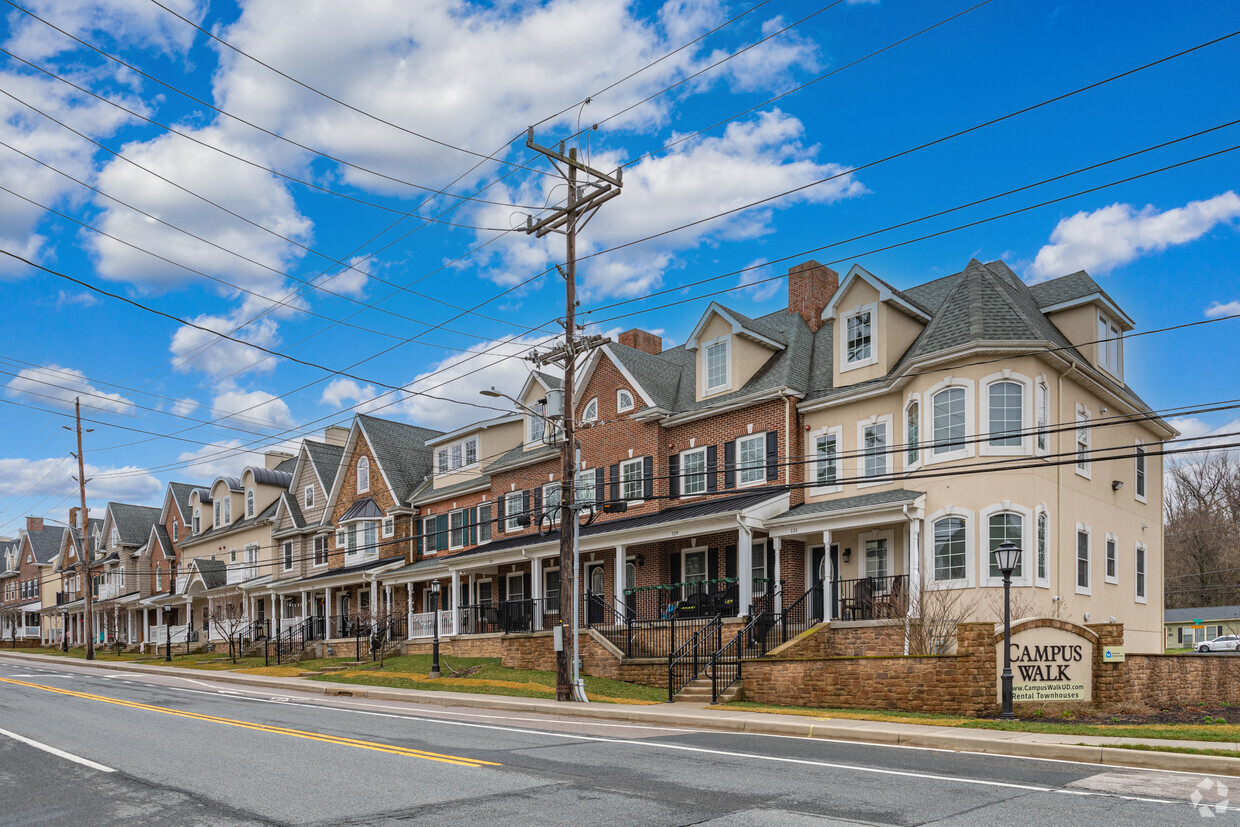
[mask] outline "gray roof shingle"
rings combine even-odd
[[[333,486],[340,464],[344,449],[343,447],[304,439],[303,444],[312,465],[326,491],[330,491]]]
[[[442,434],[442,432],[369,416],[357,415],[368,439],[372,451],[393,489],[392,493],[397,502],[405,503],[413,492],[432,471],[433,451],[424,445],[426,441]]]
[[[119,533],[121,544],[127,546],[141,546],[148,540],[151,527],[159,521],[161,509],[152,507],[113,502],[108,504],[108,510],[112,514],[113,524]]]
[[[37,563],[50,563],[56,558],[64,541],[65,528],[48,526],[41,531],[26,533]]]

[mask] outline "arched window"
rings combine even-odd
[[[989,519],[989,543],[987,547],[987,554],[990,577],[995,578],[1002,578],[1002,573],[999,569],[992,553],[1002,542],[1009,541],[1019,547],[1022,543],[1023,522],[1021,515],[1009,512],[999,512],[991,515]],[[1013,578],[1021,578],[1023,571],[1023,560],[1020,560],[1012,573]]]
[[[192,520],[192,534],[198,534],[201,530],[201,510],[199,507],[195,507],[193,511]]]
[[[162,583],[162,565],[157,563],[155,570],[155,591],[162,591],[163,588]]]
[[[966,426],[966,390],[961,387],[949,387],[935,394],[933,398],[933,431],[934,443],[933,452],[936,456],[965,448]]]
[[[356,468],[357,488],[357,493],[364,493],[369,491],[370,475],[370,466],[368,458],[364,456],[358,459]]]
[[[255,497],[253,489],[249,487],[246,491],[245,497],[246,499],[246,518],[249,519],[254,517],[255,509]]]
[[[918,464],[920,456],[919,429],[920,405],[918,401],[912,401],[906,409],[906,465],[910,466]]]
[[[964,518],[950,515],[934,523],[934,581],[964,580],[967,575],[966,527]]]
[[[634,407],[634,399],[631,393],[626,390],[622,389],[617,392],[617,412],[624,412],[630,410]]]
[[[1022,443],[1021,431],[1022,427],[1023,387],[1019,383],[1011,381],[1002,381],[991,384],[988,389],[989,405],[989,442],[990,446],[1020,447]]]
[[[1048,449],[1049,391],[1045,382],[1039,381],[1036,387],[1035,398],[1036,438],[1036,451],[1045,453]]]
[[[1038,582],[1049,582],[1048,561],[1048,516],[1045,511],[1038,513],[1036,527],[1036,578]]]
[[[222,525],[222,501],[217,499],[214,503],[214,517],[213,524],[216,528]]]
[[[598,420],[598,402],[597,397],[589,401],[586,405],[583,413],[582,420],[584,422],[592,422]]]

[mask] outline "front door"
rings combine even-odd
[[[824,620],[824,593],[823,584],[826,574],[826,549],[821,546],[811,548],[811,569],[812,573],[811,585],[813,589],[812,602],[812,615],[815,620]]]
[[[343,592],[340,598],[340,614],[337,625],[337,637],[348,637],[350,625],[349,618],[351,614],[351,595],[347,592]]]
[[[636,591],[636,567],[634,562],[630,561],[625,564],[625,601],[628,617],[631,618],[636,618],[636,604],[637,600]]]
[[[605,578],[605,567],[602,563],[589,565],[587,569],[587,580],[590,597],[587,602],[587,625],[592,625],[604,622]]]

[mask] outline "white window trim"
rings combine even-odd
[[[817,429],[811,432],[808,444],[812,454],[809,471],[810,477],[814,484],[810,488],[809,492],[811,496],[832,494],[840,492],[844,486],[838,481],[843,478],[841,461],[842,447],[842,426],[831,426]],[[836,451],[835,463],[836,467],[836,485],[817,485],[817,467],[819,461],[817,457],[817,440],[821,437],[831,437],[835,437]]]
[[[281,567],[283,572],[288,572],[294,570],[295,558],[295,552],[292,541],[286,541],[281,544]]]
[[[1123,345],[1124,341],[1123,332],[1119,325],[1104,313],[1098,312],[1098,323],[1100,328],[1105,328],[1107,335],[1101,336],[1095,346],[1097,353],[1097,364],[1105,372],[1119,381],[1123,380],[1124,349]],[[1116,350],[1117,364],[1112,364],[1107,356],[1108,344],[1113,339],[1117,341]]]
[[[303,498],[306,508],[313,508],[315,500],[314,495],[315,490],[313,485],[309,485],[304,487]]]
[[[923,464],[930,465],[973,457],[975,453],[976,437],[976,405],[974,380],[949,376],[934,385],[926,391],[923,409],[923,420],[928,424],[928,439],[923,439]],[[958,449],[936,453],[934,446],[937,441],[934,426],[934,398],[937,393],[955,387],[963,389],[965,393],[964,401],[965,423],[964,445]]]
[[[702,553],[704,562],[704,580],[710,580],[710,570],[709,547],[705,546],[691,546],[672,553],[680,557],[680,574],[679,583],[690,582],[685,579],[686,575],[685,557],[689,554]]]
[[[1034,586],[1041,588],[1050,588],[1051,574],[1055,556],[1051,552],[1054,534],[1053,526],[1049,516],[1049,511],[1044,504],[1040,504],[1034,511],[1033,538],[1033,545],[1034,553],[1033,562]],[[1037,551],[1037,522],[1040,516],[1045,516],[1047,524],[1046,536],[1047,544],[1047,558],[1046,577],[1037,577],[1036,555]]]
[[[853,370],[873,365],[878,363],[878,303],[855,306],[840,316],[839,365],[840,374]],[[865,312],[870,312],[870,354],[868,358],[851,362],[847,361],[848,331],[848,320]]]
[[[530,406],[531,412],[527,412],[524,417],[525,446],[526,450],[542,445],[546,437],[549,424],[543,415],[546,407],[535,404]],[[536,436],[533,430],[533,425],[536,420],[542,423],[543,432]]]
[[[685,450],[680,453],[680,472],[679,491],[681,499],[689,499],[703,496],[709,492],[709,484],[707,478],[707,448],[704,446]],[[700,492],[686,493],[686,479],[691,475],[686,472],[686,465],[685,458],[690,455],[701,455],[703,471],[701,475],[703,488]]]
[[[479,440],[476,434],[444,445],[436,446],[434,468],[434,472],[437,476],[457,473],[477,467],[479,463]],[[452,463],[453,452],[458,450],[461,458],[461,464],[454,467]],[[474,459],[471,463],[468,459],[468,446],[470,442],[474,442]]]
[[[504,532],[520,532],[522,528],[514,522],[520,515],[523,510],[523,495],[521,491],[511,492],[504,495],[504,504],[505,508],[504,523]],[[513,507],[514,500],[516,505],[515,510]]]
[[[1073,578],[1075,593],[1083,595],[1092,595],[1092,584],[1094,580],[1092,569],[1092,531],[1087,524],[1077,522],[1075,526],[1075,530],[1072,539],[1072,550]],[[1087,572],[1089,584],[1083,587],[1079,584],[1079,570],[1078,550],[1079,536],[1083,532],[1087,537],[1086,549]]]
[[[594,397],[587,402],[583,409],[581,422],[594,422],[598,420],[598,398]],[[594,410],[592,416],[589,412],[592,405]]]
[[[1035,516],[1033,510],[1009,501],[1005,501],[987,507],[978,512],[977,532],[979,537],[978,550],[980,581],[982,587],[1002,587],[1003,583],[1002,577],[990,577],[989,522],[991,516],[1001,513],[1014,513],[1022,518],[1021,542],[1021,575],[1012,577],[1012,586],[1028,587],[1033,584],[1036,565],[1036,535]]]
[[[253,488],[247,488],[245,494],[245,510],[247,519],[251,519],[254,517],[256,509],[256,496]]]
[[[367,457],[363,456],[357,460],[356,467],[355,479],[357,483],[357,494],[368,493],[370,489],[370,462]],[[362,485],[362,472],[363,466],[365,469],[365,486]]]
[[[1119,580],[1119,570],[1120,566],[1119,547],[1118,541],[1115,535],[1110,532],[1105,533],[1103,562],[1104,582],[1108,584],[1118,584]],[[1106,565],[1107,561],[1106,554],[1107,544],[1113,544],[1115,551],[1115,575],[1107,575],[1106,570]]]
[[[701,369],[701,388],[700,392],[702,397],[714,395],[732,390],[733,380],[732,364],[734,355],[731,335],[727,334],[699,344],[702,362]],[[709,387],[707,383],[709,382],[708,353],[711,347],[722,343],[725,347],[725,381],[720,385]]]
[[[558,488],[560,492],[560,499],[558,505],[563,505],[563,500],[564,490],[562,482],[558,480],[554,480],[545,484],[541,487],[542,495],[543,513],[548,515],[548,490],[554,488]],[[558,508],[557,515],[551,515],[552,525],[559,525]]]
[[[644,457],[639,457],[634,459],[624,460],[619,463],[619,484],[621,499],[626,501],[631,504],[644,502],[644,496],[641,492],[636,498],[627,498],[625,494],[625,471],[626,467],[636,464],[640,470],[639,483],[642,492],[644,492]]]
[[[456,509],[448,512],[448,549],[454,551],[464,548],[468,543],[468,533],[469,529],[467,509]],[[461,521],[461,525],[459,529],[460,533],[461,542],[454,544],[452,539],[453,533],[458,529],[454,529],[452,524],[453,516],[459,515]]]
[[[873,416],[857,423],[856,436],[856,456],[858,467],[856,487],[859,489],[892,484],[892,454],[893,416],[889,414],[882,416]],[[866,468],[865,428],[881,423],[886,426],[886,444],[883,450],[885,468],[884,473],[877,475],[886,479],[867,481]]]
[[[624,388],[617,390],[617,412],[625,412],[634,409],[635,405],[635,395],[630,391]],[[628,396],[629,402],[626,406],[622,401],[623,396]]]
[[[384,517],[381,522],[381,529],[382,537],[386,538],[390,538],[394,536],[394,517],[388,516],[390,517]]]
[[[1051,400],[1049,384],[1045,375],[1040,375],[1035,378],[1034,386],[1033,415],[1033,441],[1035,456],[1047,456],[1050,451],[1050,442],[1051,438],[1050,425]],[[1039,412],[1037,404],[1037,395],[1039,390],[1043,392],[1045,399],[1045,406],[1046,420],[1039,424],[1038,418]],[[1045,428],[1046,445],[1042,447],[1037,446],[1037,433],[1040,428]]]
[[[735,483],[737,489],[753,487],[765,484],[766,480],[766,431],[740,436],[735,441]],[[762,460],[758,467],[762,473],[757,479],[746,482],[741,481],[742,467],[741,469],[742,442],[760,440],[761,449],[760,453]],[[746,466],[746,470],[752,470]]]
[[[858,547],[855,552],[858,566],[858,577],[867,577],[866,564],[867,560],[866,543],[871,540],[886,540],[886,569],[888,579],[898,573],[894,570],[895,556],[895,530],[877,530],[872,532],[858,533],[857,538]]]
[[[1034,421],[1034,406],[1035,384],[1026,376],[1006,369],[1000,372],[989,375],[981,380],[983,391],[979,415],[984,417],[986,424],[985,433],[980,434],[979,453],[983,456],[1031,456],[1035,439],[1030,426]],[[991,386],[1001,382],[1010,382],[1021,386],[1021,420],[1019,428],[1020,442],[1019,446],[991,446],[990,441],[991,434],[990,411],[990,396]]]
[[[343,527],[336,529],[335,536],[335,544],[337,550],[343,553],[347,552],[347,531]]]
[[[1138,449],[1143,452],[1140,457],[1144,460],[1145,467],[1144,471],[1145,493],[1141,493],[1137,478],[1137,465],[1139,460],[1134,456],[1134,476],[1133,484],[1135,500],[1142,503],[1148,503],[1148,491],[1150,483],[1150,470],[1149,454],[1145,447],[1143,440],[1138,439],[1135,443],[1134,455]]]
[[[1150,565],[1150,558],[1148,548],[1145,543],[1139,541],[1134,544],[1134,599],[1136,603],[1143,604],[1147,604],[1148,600],[1150,577],[1149,571]],[[1145,594],[1138,593],[1137,589],[1141,581],[1137,575],[1139,570],[1137,567],[1138,556],[1137,551],[1143,552],[1144,560],[1144,580]]]
[[[317,558],[317,552],[312,541],[312,567],[320,568],[328,565],[329,557],[329,550],[326,542],[327,538],[324,536],[322,539],[324,540],[323,553],[323,562],[316,562]],[[317,536],[313,539],[318,540]]]
[[[1092,416],[1087,405],[1077,403],[1075,407],[1075,414],[1073,422],[1074,428],[1072,432],[1073,437],[1072,466],[1075,474],[1086,479],[1092,479]],[[1083,416],[1086,424],[1085,435],[1086,458],[1085,467],[1082,469],[1076,459],[1077,450],[1079,446],[1078,433]]]
[[[911,471],[921,467],[924,454],[925,434],[924,424],[925,420],[925,407],[922,401],[920,393],[913,392],[909,394],[905,402],[902,419],[903,428],[902,432],[903,436],[901,443],[902,447],[900,455],[904,470]],[[908,438],[910,421],[909,412],[914,403],[918,408],[917,426],[918,444],[915,460],[909,462],[909,442]]]
[[[439,551],[438,547],[431,549],[427,540],[428,537],[437,536],[436,525],[437,515],[433,515],[422,518],[423,544],[423,556],[433,556],[437,555]],[[430,525],[429,530],[427,526],[428,522]]]
[[[923,563],[922,570],[925,574],[925,589],[930,590],[973,588],[976,582],[976,549],[977,519],[974,511],[952,506],[947,506],[926,517],[922,534],[923,548]],[[939,581],[934,580],[935,551],[934,528],[935,522],[948,517],[956,517],[965,520],[965,561],[966,571],[965,578]],[[911,584],[911,588],[917,588],[917,584]]]
[[[529,595],[525,594],[524,581],[525,572],[514,572],[506,575],[506,590],[505,601],[513,600],[512,593],[513,593],[511,585],[514,579],[520,584],[522,595],[520,599],[522,601],[531,599]]]

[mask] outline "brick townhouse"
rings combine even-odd
[[[41,616],[46,582],[56,583],[52,570],[65,529],[58,526],[47,526],[41,518],[28,517],[26,525],[17,538],[0,543],[0,562],[4,563],[0,577],[0,638],[21,640],[46,640],[55,628]]]
[[[44,618],[44,625],[58,630],[58,639],[66,635],[71,645],[81,645],[86,641],[84,619],[84,594],[85,574],[80,564],[85,555],[81,554],[81,546],[75,532],[66,530],[61,533],[57,552],[54,558],[48,582],[54,584],[56,591],[45,600],[41,611]],[[87,542],[97,558],[98,551],[103,545],[103,518],[89,518],[86,532]],[[75,507],[69,511],[69,524],[78,525],[79,508]]]
[[[1035,613],[1086,621],[1114,616],[1126,624],[1129,646],[1155,651],[1161,642],[1161,461],[1152,448],[1175,433],[1124,382],[1123,339],[1134,323],[1085,272],[1029,287],[1001,262],[970,261],[964,271],[901,291],[857,265],[843,277],[812,261],[791,269],[788,308],[754,319],[712,301],[680,347],[663,350],[660,337],[635,329],[593,353],[580,378],[575,406],[581,452],[577,494],[600,508],[581,531],[583,619],[594,622],[713,613],[738,616],[797,605],[836,623],[889,622],[917,613],[921,594],[951,592],[967,617],[994,617],[1001,581],[989,551],[1009,539],[1025,551],[1014,577],[1017,605]],[[547,443],[540,408],[556,380],[533,372],[520,395],[518,413],[465,427],[427,442],[445,460],[409,503],[419,509],[413,562],[378,575],[384,585],[404,587],[411,637],[433,628],[427,597],[437,579],[448,609],[440,619],[441,632],[526,631],[547,626],[559,613],[558,535],[559,446]],[[625,503],[624,513],[601,513],[603,503]]]
[[[147,563],[145,552],[152,527],[158,523],[161,510],[153,507],[110,502],[106,509],[101,532],[102,543],[95,562],[94,591],[95,632],[100,642],[140,643],[146,631],[141,625],[140,602],[144,596],[143,587],[147,577]]]

